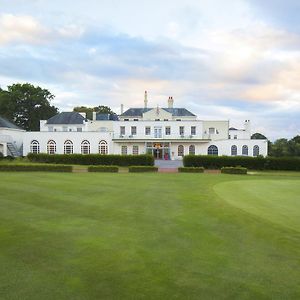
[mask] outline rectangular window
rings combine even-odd
[[[180,126],[179,129],[179,133],[180,135],[184,135],[184,126]]]
[[[145,135],[151,135],[151,127],[147,126],[146,128],[145,126]]]
[[[63,126],[63,132],[67,132],[68,131],[68,127],[67,126]]]
[[[209,134],[215,134],[215,128],[209,128]]]
[[[121,154],[123,155],[127,155],[127,146],[123,145],[121,148]]]
[[[120,126],[120,135],[125,135],[125,126]]]
[[[157,138],[162,138],[162,128],[160,127],[154,127],[154,137]]]
[[[196,135],[196,126],[191,126],[191,135]]]
[[[51,126],[48,127],[49,132],[53,132],[53,127]]]
[[[165,135],[171,135],[171,127],[165,127]]]
[[[77,132],[82,132],[82,128],[78,127],[77,130]]]
[[[139,153],[139,146],[137,145],[133,145],[132,152],[133,155],[138,155]]]
[[[234,135],[234,139],[237,139],[237,135]]]
[[[132,126],[131,129],[131,135],[136,135],[137,131],[137,127],[136,126]]]

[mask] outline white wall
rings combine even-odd
[[[2,143],[6,145],[6,143],[12,143],[18,151],[20,149],[23,143],[23,139],[26,132],[24,130],[5,128],[0,128],[0,143]]]

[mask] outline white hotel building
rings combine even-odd
[[[231,128],[228,120],[199,120],[196,115],[184,108],[173,108],[173,98],[169,97],[166,108],[148,108],[147,94],[145,91],[144,108],[131,108],[123,112],[119,116],[93,113],[93,120],[86,119],[85,113],[69,112],[63,112],[47,120],[40,120],[40,132],[27,132],[13,128],[1,128],[0,122],[0,151],[5,155],[26,155],[31,152],[38,153],[61,154],[79,153],[86,154],[92,153],[109,154],[135,155],[148,153],[153,155],[156,159],[168,159],[177,160],[188,154],[213,155],[225,155],[232,156],[241,155],[248,156],[267,155],[267,140],[257,140],[251,139],[251,132],[250,121],[246,120],[242,129]],[[14,151],[7,148],[8,139],[10,146],[14,146]]]

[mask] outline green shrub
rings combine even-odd
[[[232,167],[241,166],[249,169],[260,170],[291,170],[300,171],[300,157],[266,157],[258,156],[260,157],[237,156],[219,156],[197,155],[188,155],[183,157],[183,162],[185,167],[200,167],[202,166],[207,169],[220,169],[223,167]]]
[[[202,173],[204,172],[204,168],[202,167],[179,167],[178,170],[178,172],[183,173]]]
[[[26,172],[36,171],[55,172],[72,172],[72,166],[61,165],[41,164],[15,164],[9,163],[11,164],[0,164],[0,171],[22,171]]]
[[[118,172],[119,168],[116,166],[89,166],[88,168],[88,172],[116,172],[114,173]]]
[[[221,173],[226,174],[247,174],[247,168],[241,167],[224,167],[222,168],[221,169]]]
[[[157,172],[158,170],[158,168],[153,166],[130,166],[129,168],[129,172]]]
[[[110,155],[90,154],[86,155],[80,154],[56,154],[52,155],[48,154],[35,154],[31,153],[26,157],[32,162],[52,163],[57,164],[68,164],[91,165],[104,165],[129,166],[133,165],[146,166],[154,166],[154,160],[153,156],[149,155]]]

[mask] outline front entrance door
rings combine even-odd
[[[153,150],[154,154],[154,158],[157,159],[162,159],[163,157],[163,150],[161,149],[155,149]]]

